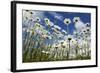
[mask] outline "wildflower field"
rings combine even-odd
[[[23,63],[34,62],[58,61],[62,61],[79,60],[86,60],[91,59],[91,14],[89,13],[85,13],[67,12],[63,12],[45,11],[28,10],[24,10],[23,8],[22,13],[22,49],[22,59]]]

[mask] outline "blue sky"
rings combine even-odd
[[[71,20],[72,21],[74,17],[81,17],[79,18],[83,21],[81,22],[87,23],[91,23],[91,14],[89,13],[83,13],[69,12],[61,12],[47,11],[40,11],[38,12],[43,12],[44,13],[44,17],[46,17],[50,19],[54,24],[59,26],[63,29],[66,30],[67,28],[68,27],[64,24],[63,20],[66,18],[70,18]],[[69,33],[72,34],[75,29],[73,22],[68,26],[69,30]],[[61,19],[56,19],[54,15],[56,15],[57,13],[57,16],[61,17]],[[44,18],[43,17],[43,19],[44,19]],[[43,21],[43,23],[44,23],[44,22]]]
[[[67,30],[67,25],[64,24],[64,19],[66,18],[70,18],[71,20],[72,21],[73,21],[73,18],[76,17],[80,17],[80,19],[81,19],[83,23],[91,23],[91,14],[89,13],[83,13],[69,12],[63,12],[49,11],[42,11],[32,10],[30,11],[37,12],[38,12],[38,16],[39,14],[42,15],[41,22],[39,22],[43,25],[45,25],[44,18],[49,18],[51,22],[52,22],[56,25],[57,25],[62,28],[62,29]],[[74,24],[75,23],[71,22],[72,23],[68,26],[69,30],[69,34],[72,34],[75,29]],[[61,17],[57,19],[58,18],[55,18],[55,16]],[[40,15],[39,17],[41,17]]]

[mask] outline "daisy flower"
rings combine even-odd
[[[72,35],[68,35],[67,37],[69,41],[72,39]]]
[[[72,22],[71,21],[69,18],[65,18],[64,21],[65,24],[68,25]]]
[[[58,30],[59,30],[61,29],[62,28],[57,25],[54,25],[54,28]]]
[[[50,22],[51,21],[47,18],[44,18],[45,23],[48,25]]]
[[[73,20],[74,24],[75,23],[80,21],[80,17],[74,17]]]
[[[49,18],[44,18],[44,20],[47,26],[51,26],[50,27],[54,25],[55,24],[48,19]]]
[[[36,22],[40,22],[42,20],[38,17],[36,17],[35,20]]]
[[[66,34],[68,33],[64,30],[62,30],[63,35],[64,34]]]

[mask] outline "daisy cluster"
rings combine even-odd
[[[91,28],[90,23],[84,23],[81,19],[80,17],[73,17],[73,20],[72,20],[69,18],[64,18],[63,21],[64,25],[66,25],[66,30],[63,29],[59,26],[53,22],[53,21],[46,17],[43,19],[40,18],[44,15],[39,15],[39,13],[38,12],[34,12],[30,10],[24,10],[23,13],[23,20],[22,31],[23,39],[23,50],[24,60],[29,60],[36,61],[31,59],[37,59],[37,57],[39,57],[38,61],[44,61],[45,59],[43,55],[44,53],[46,57],[47,56],[46,60],[62,60],[79,59],[83,59],[91,56],[91,50],[90,46],[91,40]],[[72,23],[74,23],[75,31],[74,29],[73,34],[68,34],[68,33],[71,29],[68,28],[68,26]],[[43,20],[44,24],[44,26],[42,22]],[[56,16],[56,18],[60,18],[58,17]],[[41,57],[39,56],[43,56],[43,58]]]

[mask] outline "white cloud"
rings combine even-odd
[[[61,21],[62,21],[63,18],[64,17],[59,14],[55,12],[48,12],[53,16],[55,16],[53,17]]]

